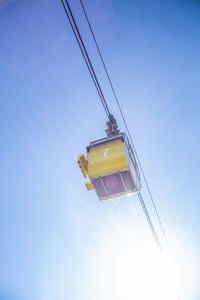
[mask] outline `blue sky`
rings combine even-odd
[[[0,266],[0,299],[5,300],[93,300],[127,300],[135,298],[145,300],[145,292],[136,291],[141,282],[137,278],[138,270],[142,270],[141,281],[146,274],[154,278],[148,299],[165,299],[156,289],[158,277],[152,275],[153,266],[148,262],[152,260],[151,254],[153,241],[136,196],[120,198],[100,203],[94,192],[87,192],[84,186],[84,179],[77,165],[77,155],[84,152],[89,142],[104,136],[106,117],[59,1],[35,0],[0,1],[0,129],[1,185],[0,200]],[[199,284],[200,250],[199,192],[200,136],[199,110],[200,63],[199,57],[200,39],[200,4],[196,1],[176,0],[160,1],[136,0],[132,1],[104,0],[84,1],[84,2],[123,110],[167,233],[170,251],[179,273],[177,283],[182,299],[198,300],[200,296]],[[78,0],[70,2],[110,108],[117,119],[120,129],[125,130],[92,40]],[[161,236],[150,201],[146,196],[146,202],[159,235]],[[166,283],[164,294],[169,290]],[[147,196],[144,186],[143,193]],[[130,258],[125,262],[124,257]]]

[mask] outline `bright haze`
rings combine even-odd
[[[136,194],[100,202],[93,191],[88,192],[84,185],[85,180],[77,164],[78,155],[86,152],[86,147],[92,141],[105,137],[106,116],[76,42],[60,1],[34,0],[0,1],[0,6],[0,163],[1,175],[0,186],[0,299],[7,300],[200,300],[200,262],[200,222],[199,218],[200,204],[199,174],[200,156],[200,121],[199,117],[200,105],[200,6],[198,1],[174,0],[161,1],[157,0],[102,0],[84,1],[85,6],[121,105],[168,238],[167,248],[143,180],[142,191],[148,209],[164,251],[164,256],[158,251]],[[117,120],[120,130],[125,131],[124,126],[78,0],[71,0],[70,4],[110,109]]]

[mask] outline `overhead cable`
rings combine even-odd
[[[140,192],[138,192],[138,197],[140,201],[140,203],[141,205],[147,220],[151,231],[157,246],[158,246],[159,249],[162,253],[162,248],[157,235],[154,227],[150,217],[144,201],[142,196]]]
[[[99,83],[95,72],[88,54],[83,41],[79,30],[73,15],[71,9],[67,0],[65,0],[67,6],[66,7],[63,0],[61,0],[63,7],[68,19],[80,49],[86,64],[90,73],[92,79],[97,91],[105,111],[109,118],[110,112],[106,101]]]
[[[101,88],[96,75],[90,59],[81,36],[78,28],[67,0],[65,0],[67,7],[65,5],[63,0],[61,0],[64,9],[78,44],[82,54],[91,76],[94,84],[96,88],[101,101],[108,117],[111,116],[109,109]],[[156,207],[155,202],[142,167],[138,156],[127,124],[124,116],[118,99],[108,72],[103,58],[97,42],[84,6],[82,0],[80,0],[81,4],[91,32],[99,54],[105,71],[111,87],[122,118],[130,140],[135,153],[140,168],[150,197],[155,211],[162,231],[167,243],[166,235],[159,215]],[[157,245],[162,253],[161,245],[154,227],[141,193],[139,191],[138,196],[139,200],[142,207],[150,228],[155,241]],[[177,294],[179,297],[181,296]]]
[[[67,7],[65,5],[63,0],[61,0],[64,9],[68,19],[73,31],[75,37],[78,43],[80,49],[85,61],[91,76],[96,88],[101,101],[108,117],[110,116],[110,112],[105,99],[99,83],[90,59],[86,49],[79,30],[68,2],[69,1],[65,0]],[[143,209],[150,228],[152,232],[154,239],[160,250],[161,250],[161,247],[152,222],[143,199],[141,193],[138,193],[138,197],[142,206]],[[101,54],[101,58],[112,88],[115,95],[116,96],[113,86],[106,68],[102,55]],[[128,134],[131,141],[133,143],[124,117],[119,104],[119,103],[118,99],[117,102],[125,124],[126,125]],[[93,36],[95,40],[96,41],[95,37],[93,32]],[[96,43],[96,44],[98,48],[99,49],[97,42]],[[90,26],[91,30],[92,30],[91,24]],[[85,13],[86,15],[86,11],[84,9]],[[87,18],[87,19],[89,23],[89,19]],[[99,52],[100,53],[100,49]]]
[[[168,244],[167,239],[165,231],[160,217],[156,206],[155,201],[152,194],[146,177],[144,172],[139,158],[132,139],[128,126],[126,121],[121,107],[116,93],[109,74],[102,55],[98,44],[93,30],[88,16],[82,0],[80,0],[81,5],[88,24],[91,33],[98,52],[104,68],[106,74],[109,82],[115,99],[119,110],[126,129],[133,149],[135,153],[137,160],[139,166],[150,197],[152,203],[161,229],[164,237]]]

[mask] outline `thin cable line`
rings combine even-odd
[[[138,192],[138,197],[139,199],[144,212],[150,228],[155,241],[157,245],[161,252],[163,252],[157,235],[154,227],[150,217],[144,201],[142,196],[140,192]]]
[[[103,107],[104,105],[104,104],[100,93],[97,85],[94,78],[91,70],[86,58],[83,50],[80,43],[77,35],[74,28],[69,16],[69,15],[64,4],[63,0],[61,0],[63,7],[68,18],[70,24],[72,28],[74,35],[75,36],[80,49],[84,59],[87,66],[92,79],[94,84],[96,88],[101,101],[102,101]],[[106,112],[107,114],[107,111]]]
[[[63,0],[61,0],[64,9],[69,21],[77,41],[80,49],[85,61],[91,76],[96,88],[99,95],[101,101],[108,117],[109,117],[110,113],[109,109],[103,94],[95,73],[89,57],[79,31],[72,13],[69,4],[67,0],[65,0],[72,19],[72,21],[71,21],[70,17],[64,4]],[[150,189],[145,176],[140,162],[136,151],[126,122],[120,105],[118,100],[105,64],[97,43],[93,32],[92,29],[91,25],[90,25],[90,29],[93,34],[93,37],[103,64],[105,70],[116,100],[119,109],[131,142],[132,146],[134,150],[140,167],[150,196],[159,221],[164,235],[166,240],[167,241],[165,233],[159,216],[152,196]],[[162,252],[162,249],[157,235],[149,214],[142,196],[140,192],[139,191],[138,196],[139,199],[147,220],[153,236],[155,241],[161,252]],[[81,3],[83,8],[84,8],[81,0],[80,1]],[[87,16],[87,20],[89,24],[89,20]],[[84,11],[86,15],[85,8],[84,10]],[[74,25],[74,27],[72,23],[72,22],[73,21]]]
[[[70,7],[68,2],[69,1],[65,0],[67,7],[65,6],[63,0],[61,0],[62,4],[68,19],[72,28],[74,34],[81,50],[82,54],[84,53],[84,55],[83,56],[91,75],[91,72],[93,76],[92,77],[94,83],[95,81],[95,86],[97,90],[104,108],[108,117],[109,117],[110,113],[108,106],[106,101],[99,83],[95,72],[88,54],[83,41],[79,30],[77,25]],[[71,20],[70,18],[71,15]],[[68,7],[68,11],[67,10]],[[73,21],[73,25],[72,23]]]
[[[75,21],[70,8],[67,0],[65,0],[74,24],[74,26],[73,25],[67,10],[64,4],[63,0],[61,0],[62,4],[69,21],[72,28],[74,34],[78,43],[80,49],[85,61],[89,71],[99,95],[101,100],[102,100],[102,96],[101,89],[99,92],[100,87],[98,83],[96,76],[93,76],[94,72],[94,70],[92,66],[88,55],[82,39],[78,30],[78,28]],[[152,233],[156,243],[161,251],[162,251],[161,246],[158,239],[157,235],[152,222],[145,204],[141,194],[139,191],[138,196],[142,207]],[[78,37],[77,35],[78,32]],[[103,101],[102,104],[104,103]],[[109,113],[109,108],[108,111]],[[79,40],[80,38],[80,42]]]
[[[93,30],[87,14],[83,3],[82,0],[80,0],[81,5],[87,21],[89,27],[94,41],[101,60],[105,71],[109,82],[115,99],[122,118],[126,129],[134,151],[138,162],[138,164],[141,170],[142,175],[144,179],[149,195],[155,211],[157,217],[159,222],[160,227],[164,236],[166,242],[168,245],[168,243],[165,231],[160,217],[156,206],[155,201],[152,194],[146,177],[143,169],[138,155],[135,147],[126,121],[121,107],[117,96],[114,88],[109,74],[102,55]]]

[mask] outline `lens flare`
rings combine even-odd
[[[92,298],[99,299],[131,300],[135,299],[140,300],[178,300],[180,294],[182,300],[188,299],[184,290],[187,277],[183,280],[184,265],[181,270],[180,267],[174,259],[167,252],[161,253],[154,243],[153,239],[146,232],[141,239],[141,235],[135,236],[131,236],[127,234],[127,228],[123,231],[122,227],[112,235],[107,231],[102,236],[102,240],[99,240],[90,258],[90,288],[92,285],[93,291]],[[182,251],[181,245],[179,250],[181,255]],[[182,264],[185,261],[180,257]]]

